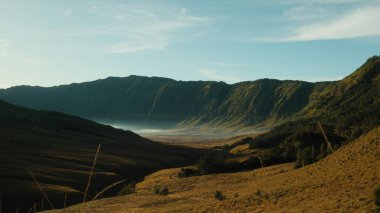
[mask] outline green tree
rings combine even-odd
[[[326,157],[327,154],[326,147],[325,143],[322,143],[320,146],[320,153],[318,157],[318,160],[323,159],[325,157]]]
[[[311,148],[311,160],[312,162],[316,162],[317,160],[318,155],[317,151],[313,145]]]
[[[302,159],[303,157],[302,165],[305,166],[310,164],[313,163],[312,158],[312,149],[309,145],[308,147],[305,147],[302,152]]]
[[[296,163],[295,164],[295,168],[299,168],[302,167],[303,158],[302,153],[302,149],[300,148],[298,148],[297,155]]]

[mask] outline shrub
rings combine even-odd
[[[160,190],[159,186],[154,186],[153,191],[155,194],[159,194]]]
[[[161,188],[160,193],[161,195],[165,195],[165,196],[169,194],[169,189],[166,187],[162,189]]]
[[[230,150],[230,145],[226,144],[222,147],[222,151],[225,153],[228,153]]]
[[[258,141],[257,141],[253,139],[247,144],[249,144],[249,148],[252,149],[258,149],[259,147]]]
[[[306,147],[303,149],[302,156],[303,160],[303,164],[301,165],[305,166],[310,164],[313,163],[312,158],[312,151],[311,147]]]
[[[258,168],[260,167],[259,161],[252,158],[242,162],[237,161],[233,160],[227,160],[226,156],[222,155],[209,155],[201,158],[197,163],[197,165],[199,172],[198,174],[213,174],[218,173],[235,172],[249,169]]]
[[[123,195],[131,194],[135,192],[135,188],[136,184],[133,180],[133,182],[127,184],[123,186],[119,193],[118,194],[122,196]]]
[[[377,205],[378,210],[380,210],[380,184],[375,190],[375,200],[374,200],[376,207]]]
[[[257,190],[255,194],[258,196],[261,196],[261,191],[259,190]]]
[[[169,189],[167,187],[160,189],[160,188],[159,186],[155,186],[153,189],[153,192],[156,194],[165,195],[165,196],[169,194]]]
[[[297,160],[296,158],[295,166],[293,167],[298,168],[302,167],[302,161],[303,163],[302,154],[302,150],[300,147],[297,152]]]
[[[192,168],[181,168],[181,170],[178,174],[178,177],[182,178],[187,177],[195,176],[200,175],[200,171]]]
[[[216,191],[214,197],[216,199],[220,201],[222,201],[226,199],[226,196],[223,195],[221,191]]]
[[[227,162],[225,157],[220,155],[208,155],[199,159],[197,163],[197,166],[200,172],[203,174],[218,173],[223,172],[228,170],[227,167]]]
[[[325,144],[326,143],[322,143],[320,146],[320,153],[317,158],[318,160],[322,159],[327,156],[327,148]]]

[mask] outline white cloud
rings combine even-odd
[[[339,39],[346,39],[362,37],[376,36],[380,36],[380,29],[377,24],[380,23],[380,6],[374,6],[372,7],[365,7],[357,9],[339,17],[331,21],[315,22],[304,24],[296,28],[293,35],[283,39],[279,39],[279,41],[305,41],[316,40]]]
[[[10,42],[8,40],[0,38],[0,57],[4,57],[8,55],[8,49],[10,45]]]
[[[311,20],[311,21],[315,20],[320,19],[331,17],[331,13],[328,11],[326,7],[318,6],[316,6],[308,4],[309,5],[300,5],[287,9],[284,13],[283,18],[288,21],[306,21]]]
[[[112,28],[111,26],[100,30],[105,33],[103,35],[125,37],[119,42],[111,44],[104,48],[104,53],[131,53],[150,50],[162,50],[174,43],[181,42],[184,37],[177,35],[184,33],[188,30],[198,28],[206,25],[211,22],[208,18],[195,16],[190,15],[186,8],[150,8],[144,7],[144,10],[133,7],[129,7],[126,5],[120,5],[116,7],[106,7],[103,5],[102,7],[92,8],[89,12],[101,18],[111,19],[117,22]]]
[[[218,71],[211,69],[205,68],[201,68],[197,71],[202,75],[209,80],[223,81],[229,83],[234,83],[242,81],[243,80],[235,76],[226,75]]]

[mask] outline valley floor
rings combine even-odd
[[[136,193],[125,196],[104,199],[71,207],[65,210],[65,212],[191,212],[375,212],[374,199],[374,189],[380,182],[380,128],[377,128],[354,142],[339,149],[331,155],[316,163],[299,169],[293,169],[293,164],[284,164],[251,171],[237,173],[210,175],[182,178],[177,177],[180,168],[162,170],[146,177],[144,181],[138,184]],[[168,187],[170,194],[165,196],[152,193],[154,187]],[[217,190],[222,192],[226,199],[221,201],[215,199],[214,195]],[[63,210],[57,210],[52,212],[64,212]]]

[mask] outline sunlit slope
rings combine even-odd
[[[178,179],[176,175],[180,169],[162,170],[146,177],[144,181],[137,185],[137,193],[125,196],[105,199],[87,204],[90,212],[227,212],[374,212],[374,188],[380,181],[380,128],[377,128],[353,142],[343,147],[319,162],[299,169],[294,169],[292,164],[279,165],[253,171],[229,174],[220,174]],[[168,187],[170,192],[169,196],[156,195],[151,191],[155,186]],[[216,190],[220,191],[226,196],[226,200],[222,201],[215,200],[214,195]],[[84,206],[78,205],[65,210],[67,212],[75,212]]]
[[[343,129],[358,127],[367,127],[367,129],[371,129],[380,123],[380,57],[372,57],[363,65],[351,75],[333,84],[321,88],[318,93],[314,92],[310,97],[310,103],[299,113],[300,117],[309,118],[317,118],[326,122],[338,124],[338,129]]]
[[[126,178],[130,180],[141,177],[155,170],[191,163],[205,152],[201,150],[165,145],[147,140],[129,131],[124,131],[72,116],[65,115],[61,113],[29,110],[0,101],[0,192],[3,203],[3,208],[7,208],[13,205],[25,204],[31,201],[41,202],[41,195],[28,171],[32,172],[41,184],[45,184],[47,192],[61,205],[64,194],[68,192],[70,202],[77,200],[85,188],[97,146],[101,144],[100,154],[96,167],[96,171],[90,193],[98,192],[104,186],[119,180]]]

